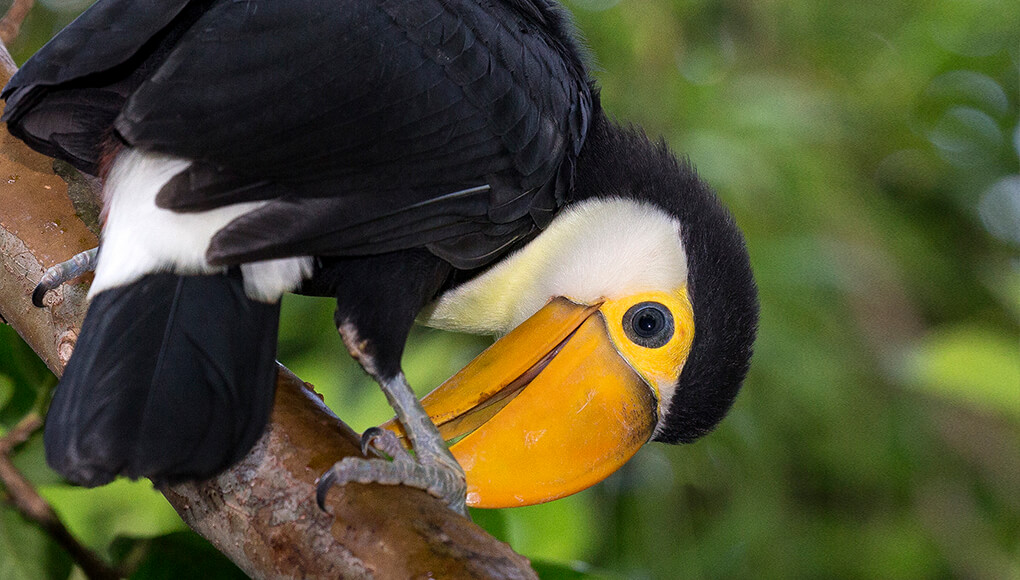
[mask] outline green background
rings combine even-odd
[[[567,3],[591,48],[605,106],[612,115],[665,138],[675,151],[688,156],[733,211],[746,236],[761,292],[763,318],[752,371],[732,412],[716,432],[689,446],[648,445],[619,473],[586,492],[544,506],[473,513],[476,520],[536,562],[544,577],[657,578],[1020,578],[1020,143],[1018,77],[1020,66],[1020,10],[1012,0],[717,1],[574,0]],[[214,558],[186,533],[176,515],[147,483],[122,482],[90,491],[66,486],[44,466],[38,437],[17,452],[18,462],[81,539],[109,558],[151,559],[138,576],[214,565]],[[334,330],[329,301],[287,298],[280,340],[280,360],[319,389],[339,415],[360,430],[390,417],[383,396],[348,358]],[[71,565],[59,550],[8,506],[0,503],[0,578],[67,578]],[[10,329],[0,326],[0,434],[38,404],[55,381]],[[423,392],[442,381],[485,346],[480,339],[420,329],[413,336],[404,365],[411,380]],[[20,64],[87,3],[39,2],[11,50]]]

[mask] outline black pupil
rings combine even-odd
[[[621,322],[624,330],[631,341],[645,348],[659,348],[664,346],[669,342],[675,331],[675,324],[672,314],[667,307],[657,302],[649,301],[636,304],[626,311]]]
[[[658,333],[662,328],[664,324],[663,316],[661,312],[653,308],[646,308],[635,317],[635,330],[637,334],[643,337],[651,337]]]

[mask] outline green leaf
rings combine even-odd
[[[0,410],[3,410],[13,397],[15,388],[12,380],[7,376],[3,374],[0,374]]]
[[[12,458],[14,464],[33,485],[39,486],[59,484],[64,481],[62,477],[50,469],[45,461],[45,452],[43,440],[43,431],[39,430],[35,433],[23,444],[16,449]]]
[[[0,503],[0,580],[27,580],[64,579],[68,577],[72,566],[70,558],[37,526],[24,520],[16,511]]]
[[[493,509],[469,509],[471,520],[484,529],[491,535],[497,539],[504,542],[509,542],[509,530],[505,514],[505,510]]]
[[[532,561],[532,567],[538,575],[541,580],[605,580],[622,579],[623,576],[594,568],[586,563],[580,562],[564,563],[538,560],[540,561]]]
[[[505,540],[517,551],[533,560],[570,561],[582,559],[589,555],[594,547],[593,495],[590,489],[556,501],[537,505],[501,510],[505,528]]]
[[[1017,337],[998,332],[989,327],[957,326],[937,331],[924,338],[909,360],[909,373],[914,385],[941,397],[957,399],[970,405],[1020,419],[1020,342]]]
[[[218,551],[207,541],[193,532],[181,531],[149,539],[128,538],[124,537],[116,539],[111,547],[111,552],[119,566],[129,565],[132,570],[129,578],[139,580],[175,580],[179,578],[228,579],[246,579],[247,577],[237,566]]]
[[[56,380],[39,358],[14,330],[7,326],[0,324],[0,379],[0,423],[9,429],[25,415],[34,410],[41,411],[41,407]]]
[[[532,567],[542,580],[579,580],[593,577],[588,575],[584,572],[562,563],[539,561],[532,561]]]
[[[118,479],[107,485],[90,489],[65,485],[42,485],[38,491],[53,507],[70,531],[85,544],[96,549],[103,549],[118,536],[151,537],[186,529],[185,524],[161,494],[147,480],[133,481]]]

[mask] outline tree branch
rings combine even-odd
[[[34,4],[34,0],[14,0],[6,13],[0,21],[0,41],[6,46],[19,36],[21,26]]]
[[[38,494],[31,484],[13,464],[9,454],[14,448],[23,443],[43,425],[42,418],[35,414],[30,414],[4,437],[0,439],[0,480],[8,491],[11,501],[22,515],[42,528],[62,547],[67,551],[88,577],[93,580],[114,580],[122,576],[105,562],[95,553],[84,546],[73,536],[56,514],[48,502]]]
[[[178,485],[162,491],[184,520],[253,577],[382,577],[535,578],[527,560],[423,491],[399,486],[351,484],[331,491],[327,502],[331,514],[322,513],[315,504],[315,481],[335,460],[360,453],[357,435],[326,408],[311,387],[280,366],[275,405],[269,428],[247,457],[230,470],[206,482]],[[53,161],[34,152],[0,129],[0,313],[59,376],[72,351],[86,307],[86,284],[67,284],[51,293],[44,309],[33,308],[29,295],[45,269],[97,244],[96,236],[79,220],[68,198],[68,184],[53,173]],[[16,70],[5,48],[0,51],[0,85]]]

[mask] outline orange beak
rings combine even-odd
[[[423,407],[435,423],[467,475],[468,506],[492,508],[529,505],[554,500],[582,490],[606,478],[630,459],[651,436],[658,418],[654,389],[616,352],[598,305],[582,306],[558,297],[477,357],[474,361],[422,400]],[[395,419],[383,426],[403,436],[403,430]]]

